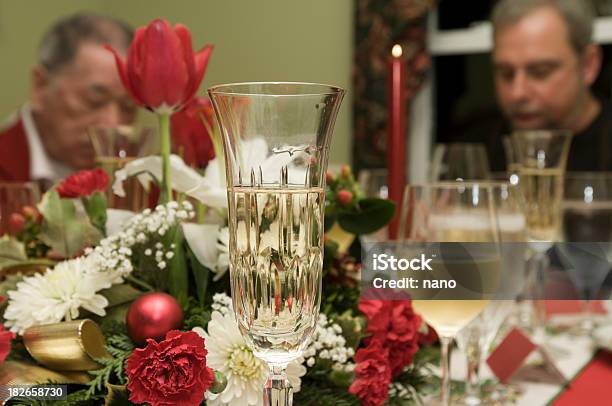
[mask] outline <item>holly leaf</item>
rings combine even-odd
[[[100,233],[87,221],[78,217],[74,201],[70,199],[61,199],[56,191],[52,190],[44,195],[42,201],[39,203],[38,208],[44,218],[40,238],[44,243],[48,245],[60,255],[65,258],[70,258],[79,252],[88,240],[92,243],[96,243],[100,238]]]
[[[376,231],[388,224],[395,214],[395,203],[389,200],[376,198],[366,198],[359,201],[359,209],[355,211],[341,211],[338,215],[338,221],[340,225],[344,230],[357,235],[368,234]]]
[[[102,290],[99,293],[105,297],[109,301],[108,307],[111,307],[131,302],[138,298],[142,293],[142,292],[128,284],[117,284],[119,285],[114,285],[110,288]]]
[[[7,268],[17,265],[19,265],[22,261],[26,261],[28,259],[26,255],[24,245],[19,241],[5,234],[0,240],[0,269]]]

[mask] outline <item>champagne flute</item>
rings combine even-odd
[[[466,354],[468,371],[467,370],[464,403],[468,405],[478,405],[482,403],[483,397],[481,391],[480,372],[489,348],[502,324],[514,308],[514,301],[517,295],[523,290],[525,277],[526,223],[523,210],[522,197],[518,186],[507,182],[496,182],[490,183],[496,210],[500,234],[502,265],[501,287],[496,298],[490,302],[481,314],[460,331],[456,338],[458,346]],[[496,391],[499,397],[501,391]]]
[[[325,175],[333,126],[344,92],[341,88],[324,85],[301,83],[242,83],[214,86],[209,91],[223,137],[229,210],[230,248],[230,275],[233,305],[240,332],[253,353],[269,365],[269,374],[264,386],[264,405],[292,405],[292,389],[286,374],[287,364],[300,357],[316,326],[320,308],[323,252]]]
[[[579,333],[590,333],[593,327],[593,320],[589,305],[591,300],[595,298],[610,270],[610,263],[612,259],[612,173],[599,173],[577,172],[566,174],[563,207],[563,226],[564,242],[555,246],[561,261],[566,267],[566,271],[574,284],[582,300],[585,316]]]
[[[154,131],[150,128],[137,129],[130,126],[123,125],[115,127],[94,127],[89,130],[89,135],[94,149],[96,166],[106,171],[110,179],[106,192],[106,196],[109,208],[129,210],[138,212],[149,206],[149,195],[136,176],[126,180],[124,188],[126,192],[126,197],[120,197],[114,194],[112,188],[115,172],[122,168],[132,160],[151,154],[153,149]]]
[[[449,372],[450,344],[458,332],[477,316],[488,304],[493,296],[489,293],[497,288],[501,270],[501,260],[499,246],[499,231],[491,185],[465,182],[451,182],[417,186],[408,185],[404,196],[401,214],[400,235],[404,241],[412,244],[425,243],[440,244],[440,252],[446,252],[445,259],[440,255],[432,261],[434,270],[438,266],[445,268],[447,273],[464,282],[464,288],[476,279],[480,288],[460,290],[443,296],[442,300],[436,299],[442,291],[432,296],[422,290],[408,292],[413,298],[413,308],[438,332],[442,346],[442,360],[441,403],[445,406],[450,405],[450,379]],[[459,252],[464,254],[454,257]]]
[[[548,258],[546,253],[560,237],[561,213],[561,205],[563,194],[563,181],[572,135],[569,131],[561,130],[525,130],[512,133],[510,141],[516,158],[518,162],[518,175],[525,206],[525,214],[527,221],[527,238],[532,254],[528,274],[528,285],[532,290],[535,299],[544,299],[544,283],[545,271],[548,265]],[[535,314],[540,322],[536,322],[533,333],[535,341],[542,341],[544,334],[543,324],[544,316],[540,300],[535,300]]]
[[[490,168],[485,147],[482,143],[439,143],[435,147],[432,159],[430,182],[465,180],[479,180],[490,179]]]

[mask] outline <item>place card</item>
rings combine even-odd
[[[507,383],[513,376],[520,375],[530,381],[554,383],[567,385],[567,380],[557,367],[552,356],[543,348],[534,343],[521,329],[514,327],[490,355],[487,360],[487,364],[491,370],[502,383]],[[532,369],[526,368],[522,368],[529,356],[536,351],[542,360],[542,368]],[[520,374],[516,373],[521,370]]]

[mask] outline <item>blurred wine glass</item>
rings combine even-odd
[[[563,207],[563,230],[564,242],[560,243],[555,246],[565,270],[572,281],[583,304],[585,315],[581,330],[582,333],[589,333],[593,326],[593,320],[589,305],[591,300],[596,298],[609,272],[612,259],[612,173],[567,173],[565,181]]]
[[[136,158],[147,156],[153,153],[154,131],[150,128],[137,129],[130,126],[120,126],[116,127],[98,127],[90,129],[89,134],[94,148],[96,165],[106,171],[110,177],[110,181],[106,191],[106,195],[109,208],[129,210],[137,212],[149,206],[149,193],[140,183],[137,177],[131,177],[124,182],[125,197],[119,197],[112,192],[112,185],[114,181],[114,173]]]
[[[483,144],[475,143],[450,143],[446,144],[436,144],[432,159],[430,178],[430,182],[464,180],[481,180],[490,179],[490,168],[486,150]]]
[[[503,323],[513,310],[516,297],[524,289],[526,256],[526,223],[523,209],[521,193],[517,185],[501,182],[490,182],[500,231],[502,266],[500,289],[495,299],[490,301],[483,312],[479,315],[457,334],[456,340],[459,347],[466,355],[468,368],[466,378],[465,396],[463,400],[466,405],[480,405],[484,400],[488,400],[493,392],[487,392],[488,398],[482,393],[480,372],[487,355],[490,346]],[[504,389],[500,388],[495,391],[497,397],[503,396]]]
[[[467,325],[487,307],[491,297],[484,293],[492,286],[497,290],[501,269],[501,257],[499,243],[499,229],[492,189],[488,183],[456,182],[442,182],[420,186],[408,185],[405,192],[400,218],[400,236],[404,242],[422,253],[429,245],[440,246],[441,253],[432,258],[434,273],[437,266],[442,271],[469,284],[477,272],[478,288],[452,289],[452,296],[439,300],[442,289],[430,297],[427,289],[410,290],[414,310],[439,333],[442,346],[442,368],[441,401],[443,405],[450,405],[449,351],[451,342],[458,332]],[[461,296],[458,292],[470,291],[469,295]],[[419,244],[424,244],[421,249]]]
[[[25,206],[36,206],[40,199],[40,190],[39,185],[35,182],[0,182],[0,237],[9,231],[9,221],[11,214],[19,212]]]

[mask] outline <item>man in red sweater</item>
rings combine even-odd
[[[43,37],[38,53],[38,62],[32,71],[30,101],[21,108],[18,115],[0,131],[0,181],[40,181],[48,185],[61,179],[73,171],[94,167],[94,153],[87,133],[90,128],[129,124],[135,119],[136,109],[121,83],[112,54],[101,46],[107,44],[126,53],[133,36],[131,28],[124,23],[115,19],[91,14],[77,14],[57,22]]]

